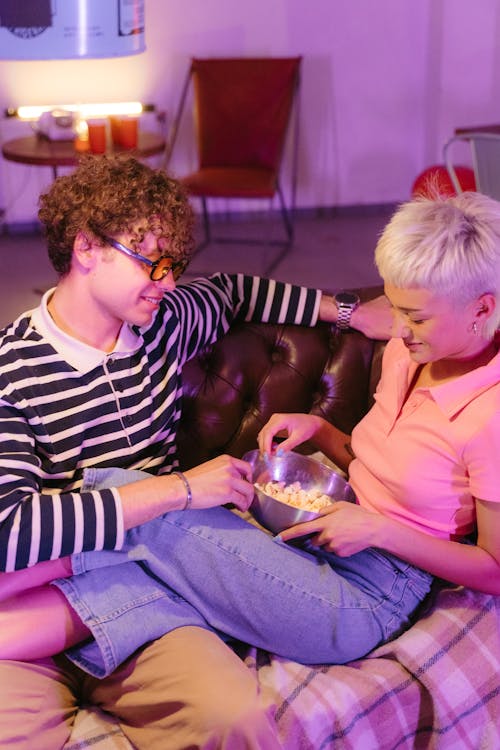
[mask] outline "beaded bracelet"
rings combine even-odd
[[[191,488],[187,479],[183,473],[179,471],[174,471],[173,474],[179,478],[183,483],[185,487],[186,491],[186,501],[184,506],[181,510],[185,511],[190,509],[192,502],[192,493]]]

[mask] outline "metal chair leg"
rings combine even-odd
[[[280,184],[278,182],[277,187],[277,191],[279,199],[283,221],[289,245],[293,242],[294,232],[291,213],[287,209],[283,194]]]
[[[200,243],[196,247],[193,253],[192,258],[193,258],[202,250],[212,242],[210,223],[209,215],[207,207],[207,203],[206,198],[202,197],[200,198],[202,205],[202,218],[204,234],[204,237]]]
[[[204,245],[208,245],[211,241],[211,232],[209,215],[207,205],[207,200],[203,196],[202,200],[203,220],[205,239]]]

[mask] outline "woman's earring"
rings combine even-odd
[[[475,335],[477,335],[478,331],[478,329],[476,321],[473,321],[472,326],[472,330]]]

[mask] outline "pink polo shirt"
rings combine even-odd
[[[350,482],[361,505],[372,511],[381,513],[435,536],[448,539],[457,539],[473,531],[475,524],[475,498],[500,503],[500,352],[485,366],[438,386],[414,389],[405,404],[405,397],[418,365],[412,361],[402,341],[394,338],[387,345],[383,359],[382,376],[376,392],[374,406],[352,433],[352,448],[356,456],[349,468]]]

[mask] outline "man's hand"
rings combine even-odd
[[[196,467],[184,473],[188,480],[192,491],[193,500],[192,507],[200,509],[231,503],[244,512],[251,504],[254,494],[254,489],[252,481],[252,470],[250,464],[242,460],[226,455],[221,455]]]
[[[381,340],[388,340],[391,336],[392,323],[393,321],[390,305],[387,299],[383,294],[374,299],[366,302],[362,302],[357,309],[353,311],[350,322],[351,326],[370,338]],[[332,296],[327,295],[323,295],[320,305],[319,318],[324,321],[336,323],[337,319],[337,308]]]
[[[351,320],[351,326],[363,333],[367,337],[380,340],[388,340],[391,336],[393,322],[393,318],[390,305],[385,295],[380,295],[374,299],[363,303],[352,313]]]

